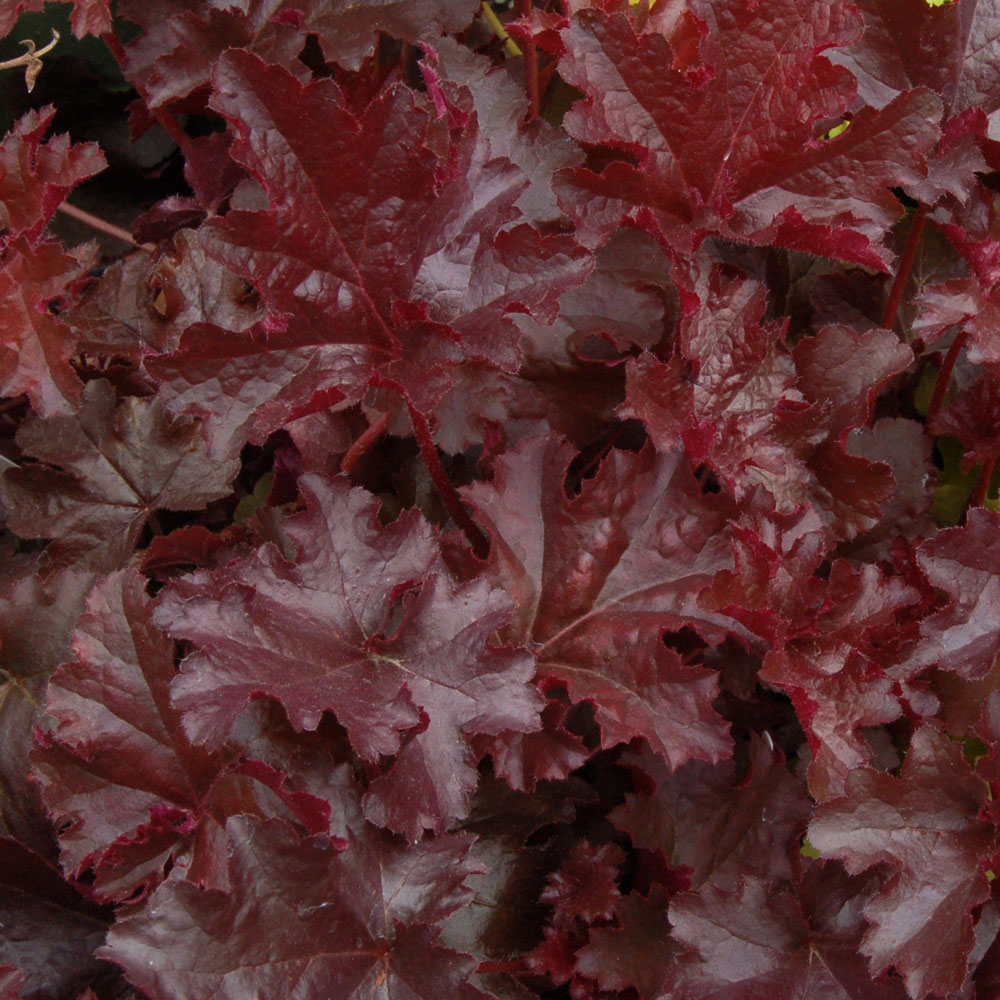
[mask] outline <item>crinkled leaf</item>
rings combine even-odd
[[[62,878],[57,869],[17,842],[3,837],[0,845],[0,966],[13,965],[23,974],[25,981],[22,993],[25,998],[74,997],[89,984],[102,988],[121,988],[113,969],[93,955],[103,940],[111,920],[111,913],[88,900]]]
[[[850,69],[858,81],[860,94],[869,105],[882,106],[901,93],[918,86],[930,87],[941,96],[950,115],[975,106],[990,114],[1000,109],[1000,72],[993,47],[1000,30],[1000,12],[993,0],[976,0],[972,3],[915,4],[909,5],[882,4],[874,0],[857,0],[856,5],[864,19],[865,29],[861,36],[830,54],[831,61]]]
[[[70,569],[40,578],[35,561],[22,559],[5,566],[0,599],[0,834],[12,837],[46,858],[54,855],[54,843],[37,784],[29,780],[30,763],[27,757],[33,743],[33,730],[39,722],[46,684],[52,672],[68,658],[72,631],[94,579],[92,574]]]
[[[117,922],[100,953],[121,965],[130,979],[153,1000],[184,996],[194,1000],[241,1000],[254,995],[316,1000],[334,995],[345,1000],[441,1000],[484,1000],[485,996],[466,982],[476,960],[438,945],[434,923],[463,906],[473,896],[463,882],[476,868],[466,860],[472,838],[448,835],[405,848],[392,836],[365,824],[355,831],[345,852],[334,851],[321,837],[303,841],[287,826],[276,819],[263,825],[251,817],[229,820],[231,894],[198,889],[187,883],[168,881],[153,894],[146,908]]]
[[[87,612],[79,621],[72,640],[76,660],[63,666],[48,684],[46,710],[52,725],[34,754],[35,772],[48,807],[59,820],[63,867],[76,875],[89,864],[94,870],[94,888],[102,898],[125,898],[158,883],[172,864],[175,878],[183,867],[192,881],[212,883],[225,872],[225,819],[231,810],[299,819],[311,806],[315,819],[310,832],[327,831],[329,807],[319,801],[290,801],[291,811],[282,808],[280,781],[269,781],[269,774],[218,755],[214,758],[186,740],[178,714],[169,703],[169,685],[175,674],[173,642],[154,626],[143,580],[133,569],[105,577],[90,594]]]
[[[17,436],[22,450],[45,463],[8,470],[2,484],[10,527],[24,538],[47,537],[54,539],[45,553],[51,565],[112,570],[122,565],[131,554],[148,519],[156,510],[196,510],[228,493],[237,468],[234,462],[211,461],[196,422],[167,415],[160,400],[129,397],[116,405],[114,389],[107,381],[95,380],[86,386],[78,415],[25,420]]]
[[[426,60],[424,74],[432,88],[456,84],[469,89],[480,128],[489,145],[491,156],[507,158],[521,169],[529,184],[515,203],[528,220],[541,223],[562,218],[552,187],[552,176],[561,168],[580,165],[583,154],[565,133],[542,120],[527,120],[527,98],[524,88],[503,69],[492,64],[490,60],[446,37],[436,41]]]
[[[174,354],[150,366],[158,378],[169,382],[176,406],[191,406],[203,413],[226,410],[225,420],[254,420],[250,432],[259,439],[288,420],[346,398],[357,400],[372,379],[399,388],[418,409],[429,412],[449,385],[448,370],[468,357],[511,372],[519,363],[518,332],[508,313],[525,311],[548,323],[555,319],[558,296],[584,279],[592,265],[590,256],[565,235],[543,236],[526,225],[506,228],[519,214],[514,205],[524,187],[521,172],[508,161],[493,158],[471,121],[452,138],[432,121],[429,106],[406,87],[387,88],[357,117],[331,80],[317,80],[304,87],[284,70],[236,50],[219,61],[213,104],[237,129],[231,154],[261,181],[272,202],[269,210],[232,212],[203,226],[200,238],[209,251],[252,284],[276,316],[251,336],[231,336],[208,327],[191,331]]]
[[[708,885],[698,893],[686,893],[672,899],[670,911],[673,937],[688,948],[671,969],[667,982],[668,995],[676,1000],[742,1000],[748,996],[786,1000],[819,997],[829,1000],[902,1000],[905,995],[897,980],[873,981],[856,950],[863,925],[860,908],[871,895],[871,878],[846,879],[839,867],[814,865],[809,871],[801,898],[771,888],[759,878],[749,878],[731,891]]]
[[[577,952],[576,972],[590,979],[596,980],[603,989],[614,990],[635,989],[641,1000],[651,1000],[660,995],[660,989],[675,960],[676,947],[671,939],[665,893],[658,887],[647,897],[635,892],[620,900],[614,910],[618,926],[591,928],[589,943]]]
[[[439,831],[465,814],[477,777],[468,735],[536,730],[543,699],[530,684],[534,662],[526,652],[488,644],[511,610],[507,597],[481,582],[457,587],[437,563],[437,546],[431,528],[416,515],[402,516],[383,531],[376,528],[376,505],[370,496],[343,481],[308,476],[299,481],[307,510],[286,522],[284,530],[296,554],[292,564],[273,545],[214,570],[203,570],[177,580],[161,595],[155,621],[196,646],[172,689],[190,737],[216,747],[250,697],[264,693],[281,701],[297,729],[315,729],[324,708],[335,712],[360,757],[371,762],[395,754],[393,766],[373,781],[365,803],[369,817],[416,840],[426,826]]]
[[[960,988],[966,977],[966,964],[974,941],[970,911],[987,896],[986,862],[994,842],[993,829],[977,818],[986,796],[986,785],[972,774],[959,745],[951,743],[940,729],[928,722],[915,732],[899,777],[860,768],[847,777],[845,797],[820,805],[808,830],[809,841],[823,856],[839,858],[852,875],[885,863],[896,873],[863,908],[870,926],[861,945],[876,976],[893,965],[903,977],[910,996],[918,1000],[933,992],[945,994]]]
[[[575,219],[588,245],[600,245],[625,219],[652,229],[674,245],[692,250],[706,233],[798,249],[885,269],[889,258],[880,240],[901,212],[889,186],[918,182],[924,173],[922,154],[936,142],[941,100],[929,90],[910,90],[881,110],[861,109],[843,134],[825,141],[819,135],[846,112],[855,94],[852,76],[822,53],[859,37],[861,24],[854,7],[832,0],[804,7],[792,0],[769,5],[766,18],[739,0],[690,5],[708,27],[696,66],[676,68],[671,43],[659,32],[638,32],[623,9],[586,8],[577,13],[563,39],[568,51],[560,63],[560,75],[587,95],[567,116],[566,127],[580,141],[616,146],[638,157],[638,166],[617,161],[598,174],[582,169],[563,172],[558,190],[565,208]]]
[[[540,901],[553,907],[555,925],[573,925],[577,918],[588,923],[611,918],[621,897],[617,883],[619,868],[626,855],[614,844],[605,844],[597,847],[586,841],[576,845],[558,871],[552,874],[545,889],[540,896]]]
[[[826,512],[836,535],[849,535],[872,525],[878,499],[890,495],[890,482],[884,471],[845,453],[841,446],[848,429],[867,421],[877,388],[908,365],[913,354],[888,331],[872,331],[860,337],[845,327],[827,327],[799,341],[792,352],[785,349],[781,325],[762,322],[765,308],[764,286],[755,281],[727,278],[719,265],[702,258],[674,269],[684,302],[674,356],[666,364],[647,354],[629,363],[626,414],[642,418],[659,450],[682,446],[695,466],[707,463],[739,499],[760,484],[773,495],[778,509],[787,512],[809,500]]]
[[[841,794],[846,773],[870,760],[870,750],[860,728],[892,721],[901,714],[897,683],[891,669],[905,658],[906,643],[916,635],[903,616],[921,603],[921,593],[900,577],[889,577],[872,564],[855,570],[844,561],[834,563],[825,582],[816,575],[825,551],[821,537],[802,516],[776,517],[772,515],[740,528],[735,536],[736,570],[720,572],[699,599],[706,609],[725,612],[768,641],[770,646],[759,678],[779,686],[791,696],[814,755],[809,774],[811,793],[820,800]]]
[[[104,169],[106,161],[95,143],[72,144],[67,134],[54,136],[43,144],[42,139],[51,124],[56,109],[48,107],[40,111],[32,111],[23,116],[0,144],[0,231],[0,243],[6,244],[22,234],[30,244],[35,242],[48,221],[72,188],[82,181]],[[7,33],[0,29],[0,37]]]
[[[159,254],[149,250],[139,250],[109,267],[83,301],[66,316],[82,347],[125,356],[151,350],[159,353],[175,349],[186,328],[205,321],[225,331],[246,331],[265,316],[257,294],[244,281],[207,256],[193,232],[184,229],[173,238],[171,251]]]
[[[950,528],[923,542],[918,551],[918,561],[931,583],[945,592],[951,599],[947,605],[924,620],[920,625],[921,637],[906,665],[911,672],[935,665],[945,670],[954,671],[967,680],[976,680],[990,671],[1000,647],[1000,581],[995,563],[996,541],[1000,520],[999,514],[980,508],[969,511],[967,523],[960,527]]]
[[[715,761],[727,751],[726,728],[711,706],[718,686],[714,672],[686,664],[660,640],[663,629],[687,623],[715,635],[720,620],[698,612],[693,598],[714,571],[727,564],[724,507],[703,496],[680,454],[657,456],[648,448],[638,455],[612,451],[593,478],[582,482],[580,497],[567,497],[564,483],[572,449],[555,437],[529,440],[497,462],[492,484],[477,484],[464,491],[492,539],[487,577],[506,588],[517,604],[509,636],[534,643],[539,674],[564,680],[573,701],[592,700],[605,747],[643,735],[675,768],[691,758]]]
[[[709,881],[721,887],[734,888],[748,873],[780,882],[794,878],[792,859],[798,848],[798,839],[811,811],[803,784],[785,767],[784,757],[768,739],[755,738],[750,748],[750,766],[740,780],[736,781],[734,761],[727,761],[712,765],[695,760],[672,772],[647,750],[624,759],[630,766],[639,767],[651,783],[651,790],[625,796],[625,802],[610,814],[616,826],[629,834],[634,846],[662,853],[669,866],[689,868],[692,887],[696,888]]]
[[[72,413],[78,405],[83,386],[69,362],[77,350],[75,338],[69,327],[49,309],[49,303],[63,299],[69,284],[79,278],[86,267],[81,260],[55,243],[41,242],[32,248],[22,236],[7,247],[0,269],[0,298],[4,306],[0,314],[0,395],[11,396],[26,393],[36,413],[43,416]]]

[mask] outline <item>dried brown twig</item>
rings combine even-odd
[[[25,66],[25,77],[27,92],[31,92],[43,65],[41,57],[52,51],[60,39],[60,33],[52,27],[52,39],[43,49],[36,50],[34,41],[29,39],[24,40],[20,43],[28,49],[23,55],[11,60],[0,62],[0,71]]]

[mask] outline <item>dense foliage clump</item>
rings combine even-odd
[[[74,0],[72,7],[17,0],[0,10],[7,133],[0,146],[0,515],[0,999],[272,1000],[988,1000],[1000,995],[1000,810],[1000,513],[1000,212],[1000,0],[769,0],[521,0],[507,12],[469,0],[118,0]],[[56,48],[35,55],[58,22]]]

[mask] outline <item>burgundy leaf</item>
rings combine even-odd
[[[918,552],[919,563],[931,583],[950,596],[950,603],[921,622],[921,638],[906,665],[911,674],[932,665],[957,673],[966,680],[976,680],[989,672],[1000,649],[1000,622],[997,603],[1000,584],[993,560],[994,544],[1000,516],[983,508],[969,511],[967,523],[963,526],[944,530],[922,544]]]
[[[140,911],[117,922],[100,953],[123,967],[130,980],[153,1000],[184,996],[197,1000],[242,1000],[249,994],[319,1000],[333,993],[344,1000],[383,997],[387,1000],[484,1000],[485,996],[466,982],[476,960],[438,945],[434,923],[466,904],[472,896],[463,881],[477,869],[465,859],[472,838],[446,836],[406,848],[390,835],[366,825],[354,834],[346,851],[336,852],[321,837],[303,841],[280,820],[264,824],[241,816],[229,822],[231,894],[198,889],[187,883],[170,881],[161,886]]]
[[[381,756],[396,755],[393,765],[373,782],[365,803],[369,817],[416,840],[426,826],[439,831],[464,814],[477,777],[468,735],[536,730],[542,699],[530,684],[534,664],[528,653],[488,643],[510,613],[509,599],[481,582],[457,587],[438,564],[434,533],[417,515],[403,516],[381,532],[376,526],[376,503],[361,490],[350,491],[345,481],[306,476],[300,484],[307,508],[283,527],[296,558],[290,563],[273,545],[214,570],[202,570],[174,582],[162,595],[154,618],[173,635],[192,641],[198,650],[188,657],[172,691],[190,737],[215,748],[250,698],[264,693],[281,701],[296,729],[315,729],[325,708],[336,713],[360,757],[374,764]]]
[[[670,913],[673,937],[689,949],[672,967],[667,982],[670,997],[680,1000],[739,1000],[746,997],[768,997],[777,1000],[797,1000],[804,997],[821,997],[839,1000],[903,1000],[905,994],[896,980],[872,981],[855,947],[863,925],[859,908],[870,894],[863,878],[847,879],[834,867],[813,866],[804,894],[806,905],[816,906],[805,911],[798,900],[789,893],[771,891],[763,881],[751,877],[732,891],[707,886],[697,894],[682,894],[671,901]]]
[[[39,722],[46,684],[52,672],[69,657],[71,635],[94,580],[94,575],[71,569],[40,578],[35,560],[22,558],[5,566],[0,601],[0,834],[13,838],[47,859],[55,855],[54,840],[37,784],[29,780],[29,754],[33,741],[32,732]]]
[[[629,834],[635,847],[661,852],[671,868],[688,868],[695,889],[709,881],[723,888],[734,888],[741,878],[751,874],[781,882],[790,881],[795,875],[792,861],[798,849],[799,838],[811,812],[803,784],[787,770],[783,756],[768,739],[756,738],[750,746],[750,767],[738,782],[732,760],[712,765],[693,760],[672,773],[647,750],[625,760],[640,769],[653,784],[650,793],[631,794],[610,815],[617,826]]]
[[[901,93],[918,86],[929,86],[941,96],[949,116],[976,106],[989,114],[1000,109],[1000,68],[992,57],[991,46],[1000,29],[1000,14],[991,0],[979,0],[971,4],[914,5],[910,7],[881,4],[873,0],[860,0],[856,5],[864,18],[865,29],[860,37],[830,54],[831,60],[850,69],[857,79],[861,95],[869,105],[882,106]]]
[[[818,136],[845,114],[855,94],[852,76],[822,53],[859,37],[861,24],[854,9],[835,0],[805,8],[791,0],[769,8],[767,17],[734,0],[724,3],[693,3],[691,8],[708,26],[696,67],[677,69],[670,42],[657,32],[638,33],[620,4],[609,12],[594,8],[579,10],[562,39],[568,50],[559,67],[564,78],[587,95],[566,118],[569,133],[585,143],[600,143],[627,150],[639,158],[639,167],[617,161],[599,174],[584,169],[563,172],[559,192],[588,245],[600,245],[625,219],[649,228],[685,250],[696,248],[703,233],[716,232],[734,238],[800,249],[884,269],[888,258],[880,240],[901,211],[888,186],[918,182],[923,174],[922,154],[936,142],[941,100],[929,90],[910,90],[879,111],[865,108],[853,116],[848,131],[827,141]]]
[[[937,413],[929,425],[934,434],[952,434],[960,439],[965,449],[962,459],[963,470],[967,472],[974,466],[996,459],[1000,453],[1000,381],[987,373],[970,388],[965,390],[944,413]]]
[[[577,919],[590,923],[611,917],[621,896],[617,885],[618,869],[624,858],[623,852],[612,843],[595,847],[587,841],[574,847],[558,872],[550,876],[547,887],[540,896],[540,901],[553,907],[555,925],[573,925]]]
[[[701,596],[702,606],[732,615],[771,644],[759,678],[780,687],[791,696],[814,755],[809,774],[810,790],[819,801],[841,795],[846,775],[869,760],[871,751],[860,729],[892,721],[902,713],[892,668],[905,658],[905,644],[915,632],[897,619],[920,602],[920,593],[898,577],[886,577],[872,564],[855,571],[841,560],[834,564],[825,583],[814,575],[823,551],[816,533],[801,534],[791,518],[786,536],[778,522],[763,523],[760,531],[744,530],[738,535],[737,570],[721,572]]]
[[[329,807],[319,801],[289,801],[290,811],[282,807],[281,778],[262,765],[229,768],[224,755],[214,757],[187,742],[178,714],[169,703],[169,685],[175,674],[173,643],[154,626],[140,576],[132,570],[105,577],[90,594],[87,613],[78,622],[73,641],[76,660],[63,666],[49,682],[46,710],[53,723],[34,755],[35,771],[48,807],[59,818],[63,868],[77,875],[88,865],[94,869],[94,887],[101,898],[125,898],[158,883],[171,864],[175,878],[183,868],[192,881],[211,883],[225,872],[223,827],[230,810],[296,819],[320,807],[309,832],[329,831]]]
[[[55,243],[43,242],[31,247],[23,236],[7,245],[0,269],[0,297],[5,305],[0,315],[0,395],[11,396],[26,393],[36,413],[43,416],[72,413],[78,404],[83,385],[69,363],[77,349],[71,331],[62,320],[49,309],[49,303],[62,300],[69,284],[77,280],[86,269],[85,262]]]
[[[167,415],[160,401],[129,397],[116,406],[114,390],[108,382],[99,379],[86,386],[78,415],[26,420],[17,434],[22,450],[46,463],[9,470],[3,480],[3,497],[8,506],[10,527],[24,537],[53,537],[46,554],[51,565],[112,570],[122,565],[134,550],[144,526],[157,509],[196,510],[229,492],[236,463],[211,461],[196,423]]]
[[[58,207],[72,188],[82,181],[104,169],[106,163],[103,155],[95,143],[71,144],[68,135],[62,134],[42,142],[56,112],[53,107],[25,114],[0,143],[0,229],[5,231],[0,239],[4,245],[23,235],[29,243],[34,243]],[[0,38],[11,29],[0,29]]]
[[[865,906],[863,912],[870,925],[861,945],[876,976],[893,965],[903,977],[910,996],[918,1000],[932,992],[945,993],[959,989],[966,978],[966,963],[974,941],[970,911],[987,897],[986,862],[995,840],[993,830],[976,818],[987,794],[985,785],[970,773],[959,745],[949,743],[942,730],[928,722],[915,732],[899,778],[860,768],[848,776],[845,797],[820,806],[809,828],[809,841],[823,856],[841,858],[850,874],[858,874],[878,864],[888,864],[895,874]]]
[[[617,927],[591,928],[589,943],[577,952],[576,973],[595,980],[604,990],[623,990],[633,986],[642,1000],[652,1000],[661,994],[660,990],[675,960],[676,947],[671,939],[665,894],[657,887],[648,898],[634,892],[620,901],[616,907]]]
[[[103,988],[120,986],[110,966],[94,957],[94,952],[103,941],[111,920],[111,913],[87,899],[62,878],[58,870],[15,841],[2,837],[0,841],[0,923],[4,929],[0,941],[0,966],[13,966],[24,976],[22,995],[25,999],[73,996],[90,984]]]
[[[580,497],[570,499],[563,486],[572,449],[553,437],[528,441],[497,462],[493,484],[472,486],[465,492],[492,538],[487,577],[506,588],[517,604],[509,636],[535,644],[539,675],[560,678],[574,701],[592,700],[605,747],[643,735],[675,768],[692,758],[714,761],[724,756],[728,742],[726,728],[711,706],[718,686],[714,673],[685,663],[660,640],[663,629],[688,623],[713,635],[723,620],[699,613],[693,599],[712,573],[726,564],[725,508],[702,496],[679,454],[657,457],[648,448],[638,455],[612,451],[592,480],[583,480]]]
[[[236,127],[232,155],[260,180],[272,200],[269,211],[232,213],[204,225],[200,239],[213,254],[252,284],[275,315],[250,336],[231,336],[209,327],[192,329],[176,353],[149,366],[157,378],[168,381],[175,404],[253,421],[250,432],[258,440],[287,420],[346,398],[357,400],[371,379],[400,388],[418,409],[430,412],[449,385],[448,370],[469,357],[510,372],[519,364],[518,332],[508,313],[524,311],[549,324],[556,317],[558,295],[582,281],[592,266],[590,256],[566,236],[543,236],[524,225],[508,228],[519,214],[514,205],[525,185],[520,171],[507,161],[491,158],[471,121],[454,142],[411,90],[388,88],[357,118],[331,80],[317,80],[304,88],[283,69],[267,66],[247,53],[231,52],[219,62],[214,104]],[[407,200],[398,199],[400,182],[406,184]],[[399,176],[399,162],[406,162],[406,180]]]

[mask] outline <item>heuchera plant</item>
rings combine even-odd
[[[130,130],[164,146],[126,253],[61,242],[57,223],[106,163],[99,145],[52,132],[59,101],[24,111],[0,145],[0,435],[3,536],[0,602],[0,993],[3,1000],[531,1000],[989,1000],[1000,995],[1000,518],[1000,0],[637,0],[521,0],[509,11],[466,0],[122,0],[73,0],[71,32],[101,40],[131,87]],[[12,61],[4,86],[54,73],[58,48]],[[14,0],[0,11],[0,34],[18,38],[17,16],[40,0]],[[166,193],[153,182],[171,167],[184,178]]]

